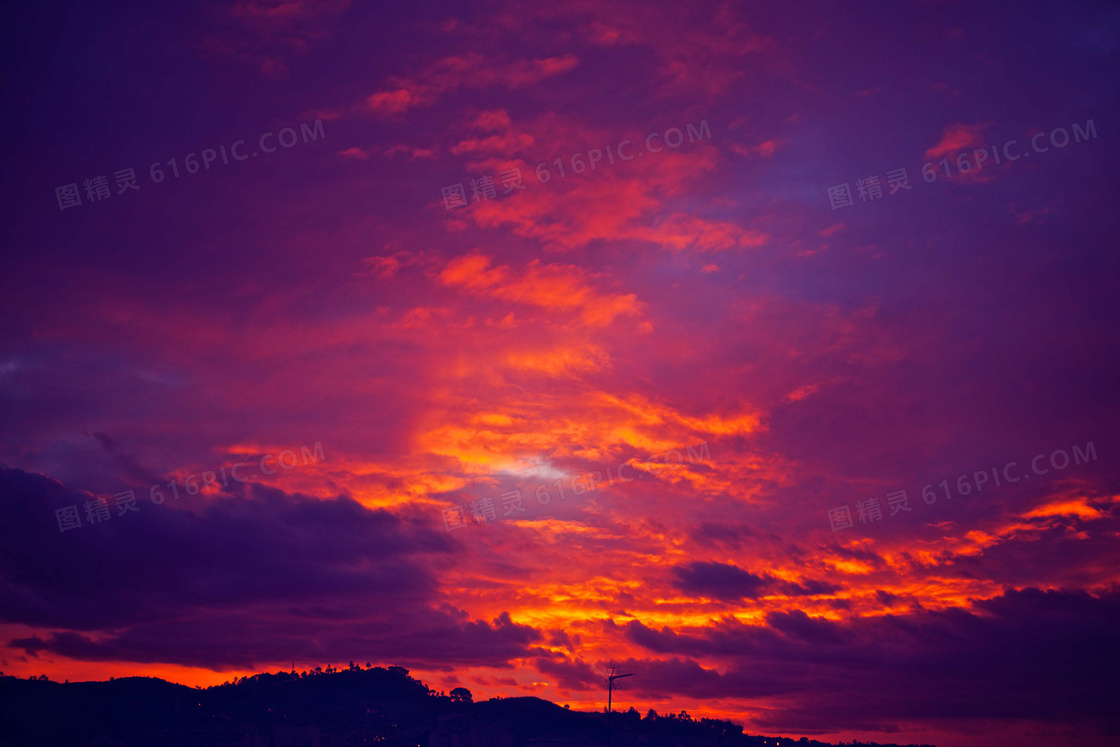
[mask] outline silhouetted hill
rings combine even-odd
[[[453,690],[451,696],[434,692],[402,668],[349,668],[299,674],[267,673],[206,689],[191,688],[154,678],[127,678],[101,682],[67,683],[0,677],[0,744],[22,747],[158,747],[321,747],[379,745],[386,747],[530,747],[534,746],[575,747],[606,744],[606,714],[574,711],[531,696],[472,703],[468,691]],[[679,745],[724,747],[825,746],[818,741],[744,735],[742,728],[728,721],[692,718],[685,713],[663,716],[650,712],[644,718],[635,709],[611,715],[614,746],[666,747]]]

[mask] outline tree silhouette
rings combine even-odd
[[[469,689],[462,687],[458,687],[451,690],[450,695],[451,702],[469,703],[473,703],[473,695]]]

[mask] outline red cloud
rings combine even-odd
[[[390,86],[369,96],[366,101],[368,108],[378,115],[398,115],[418,106],[431,104],[443,94],[462,88],[482,89],[496,87],[514,89],[536,84],[547,78],[573,70],[580,62],[574,55],[528,60],[520,60],[504,64],[478,53],[471,52],[463,55],[446,57],[427,67],[414,76],[395,78],[390,81]]]
[[[596,291],[587,281],[587,274],[577,266],[552,264],[542,265],[539,260],[533,260],[522,273],[516,273],[506,266],[491,267],[489,258],[477,253],[452,260],[438,275],[439,281],[445,285],[502,300],[558,311],[581,311],[580,317],[585,324],[596,327],[610,325],[618,316],[640,316],[643,307],[634,294],[606,294]]]
[[[945,128],[939,141],[925,152],[926,158],[937,158],[981,145],[983,131],[988,127],[990,123],[968,124],[959,123],[950,125]]]

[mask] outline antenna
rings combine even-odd
[[[610,747],[611,743],[611,730],[610,726],[611,720],[612,704],[613,686],[615,680],[631,676],[634,674],[618,674],[619,667],[610,667],[610,673],[607,678],[608,684],[608,702],[607,725],[607,745]]]

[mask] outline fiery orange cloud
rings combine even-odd
[[[599,294],[587,282],[586,274],[577,266],[552,264],[542,265],[539,260],[533,260],[519,275],[506,266],[490,267],[490,260],[483,255],[475,254],[451,260],[438,276],[440,282],[450,287],[458,287],[470,292],[510,302],[535,306],[546,309],[572,311],[580,310],[580,319],[589,326],[598,327],[609,325],[619,316],[641,316],[642,305],[633,294]]]

